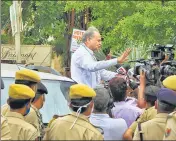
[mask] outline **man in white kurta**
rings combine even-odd
[[[82,40],[83,44],[78,48],[72,56],[71,61],[71,78],[77,82],[78,83],[86,84],[87,85],[93,88],[94,88],[101,83],[102,80],[107,81],[113,78],[117,73],[105,70],[107,68],[116,65],[117,63],[121,64],[126,61],[128,56],[131,51],[131,49],[127,49],[120,57],[113,59],[105,61],[97,61],[94,55],[94,51],[95,51],[101,48],[101,36],[99,32],[96,28],[92,27],[90,27],[83,35]]]

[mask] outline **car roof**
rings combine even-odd
[[[13,77],[14,79],[16,71],[23,69],[27,69],[23,67],[18,65],[18,66],[15,64],[1,64],[1,77],[5,77],[9,78]],[[42,78],[40,79],[47,80],[54,80],[67,81],[74,82],[73,80],[67,77],[63,76],[56,75],[48,73],[39,72],[37,71],[33,71],[35,72]]]
[[[31,69],[32,70],[36,69],[40,71],[38,72],[41,72],[40,70],[44,70],[42,72],[45,71],[49,71],[51,74],[60,75],[61,77],[61,74],[57,71],[49,67],[41,66],[30,65],[26,66],[27,69]]]

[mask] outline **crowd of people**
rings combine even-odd
[[[94,27],[90,27],[83,35],[82,40],[83,43],[72,56],[71,63],[71,78],[78,83],[70,86],[68,95],[69,97],[68,104],[70,108],[70,114],[62,116],[58,115],[53,115],[53,119],[48,123],[47,127],[44,126],[42,120],[42,116],[39,111],[42,107],[45,101],[45,94],[48,94],[47,88],[41,83],[41,79],[34,71],[28,70],[20,70],[16,72],[15,83],[9,86],[9,97],[6,104],[1,107],[1,140],[142,140],[176,140],[176,75],[169,76],[162,81],[160,86],[145,83],[145,71],[140,71],[140,80],[138,88],[133,89],[129,86],[129,82],[123,77],[119,76],[117,72],[106,71],[105,69],[114,65],[125,63],[132,49],[127,49],[120,57],[103,61],[98,61],[94,55],[94,51],[98,50],[101,46],[101,36],[98,30]]]

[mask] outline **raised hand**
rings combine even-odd
[[[124,53],[119,57],[117,59],[118,63],[121,64],[128,60],[128,57],[131,51],[131,48],[128,48],[124,51],[126,52],[122,52]]]

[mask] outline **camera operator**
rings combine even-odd
[[[111,111],[112,111],[112,115],[116,118],[123,118],[126,122],[128,126],[129,127],[137,118],[142,113],[142,109],[139,108],[134,105],[127,102],[126,103],[127,91],[127,85],[126,81],[122,78],[113,78],[109,83],[109,87],[113,97],[114,101],[114,106]]]

